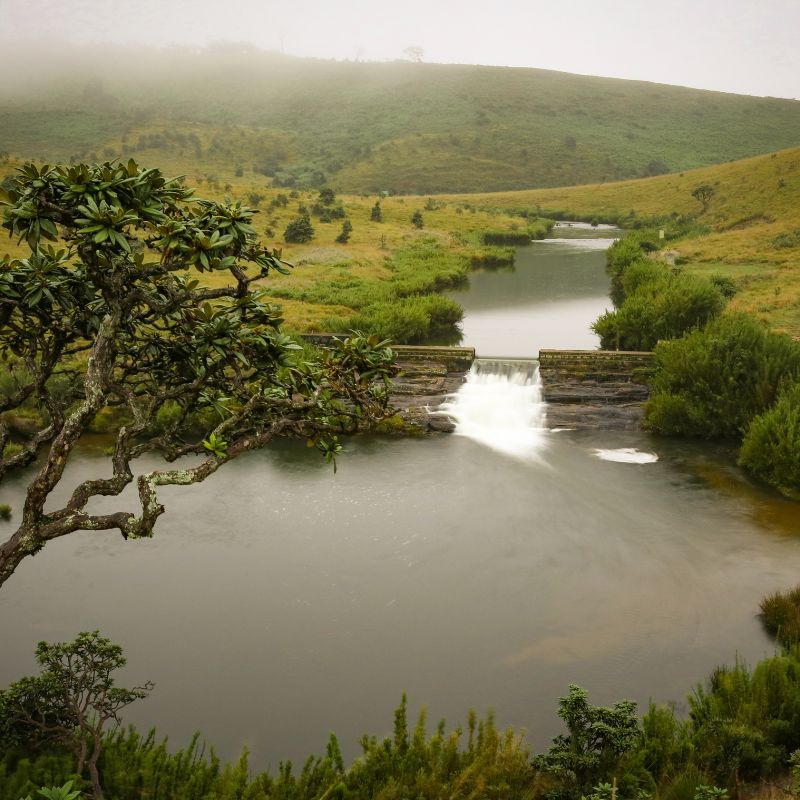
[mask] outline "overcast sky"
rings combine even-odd
[[[523,66],[650,81],[749,94],[800,98],[800,0],[585,0],[394,0],[145,0],[0,0],[0,41],[57,37],[72,43],[103,42],[202,45],[214,40],[248,41],[260,47],[298,55],[340,59],[387,60],[403,58],[406,47],[421,46],[425,61]]]

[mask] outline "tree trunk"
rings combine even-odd
[[[103,794],[99,778],[97,766],[102,744],[101,734],[95,732],[93,735],[94,743],[94,747],[89,760],[88,765],[94,800],[103,800]]]

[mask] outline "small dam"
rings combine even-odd
[[[474,347],[394,346],[400,370],[392,391],[392,402],[405,422],[424,431],[453,431],[464,413],[463,398],[481,396],[484,417],[494,415],[496,424],[503,425],[496,415],[519,413],[516,400],[508,405],[511,387],[519,388],[518,398],[526,397],[527,412],[539,415],[537,403],[543,409],[538,427],[555,428],[565,427],[622,430],[639,428],[644,403],[649,397],[648,379],[652,371],[653,354],[649,352],[586,350],[540,350],[537,359],[482,358],[476,355]],[[492,390],[502,392],[505,397],[491,395]],[[537,397],[530,387],[536,387]]]

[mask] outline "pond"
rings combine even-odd
[[[360,734],[390,735],[393,710],[406,690],[412,712],[426,704],[431,721],[465,722],[468,708],[495,710],[499,725],[525,729],[533,746],[541,750],[560,729],[555,703],[572,682],[589,689],[592,703],[680,701],[715,666],[739,657],[752,662],[774,651],[757,618],[759,600],[765,593],[795,585],[800,568],[799,508],[749,484],[724,450],[628,433],[540,431],[535,451],[507,454],[462,435],[409,440],[360,437],[349,441],[336,473],[302,446],[289,443],[235,461],[203,485],[163,491],[166,512],[153,539],[126,543],[118,534],[86,533],[55,541],[21,567],[0,593],[0,686],[34,670],[32,652],[38,639],[63,640],[96,628],[126,648],[126,681],[156,681],[151,697],[132,706],[125,719],[144,729],[154,725],[177,746],[199,729],[223,756],[235,756],[242,744],[250,745],[258,769],[323,751],[329,730],[337,731],[346,757],[356,756]],[[533,295],[513,308],[540,307],[559,320],[558,305],[574,303],[544,262],[565,279],[568,271],[580,272],[585,301],[606,306],[602,251],[556,242],[534,244],[519,255],[517,273],[481,274],[474,283],[523,279]],[[108,470],[100,441],[86,444],[68,470],[69,483]],[[656,454],[657,462],[634,464],[601,460],[598,450],[623,448]],[[485,311],[502,315],[499,305],[475,298],[465,328],[472,338],[471,318]],[[570,346],[532,332],[530,356],[541,346]],[[23,486],[18,480],[5,486],[3,500],[15,504]],[[529,258],[538,274],[524,275]]]

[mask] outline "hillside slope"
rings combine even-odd
[[[135,156],[189,174],[209,172],[224,181],[237,174],[256,176],[266,185],[317,186],[327,182],[342,191],[420,193],[497,190],[608,181],[692,168],[800,144],[800,101],[748,97],[639,82],[581,76],[535,69],[407,63],[353,63],[294,58],[255,50],[217,47],[199,51],[104,51],[96,47],[55,56],[25,52],[25,83],[12,69],[0,73],[0,150],[22,157],[58,160]],[[7,65],[23,55],[8,52]]]
[[[736,279],[739,290],[731,305],[766,319],[774,327],[800,337],[800,147],[780,152],[701,169],[640,180],[552,189],[447,197],[451,202],[462,201],[487,209],[506,209],[536,207],[565,216],[612,218],[633,213],[639,216],[695,215],[699,224],[708,227],[706,233],[681,240],[673,245],[675,255],[688,260],[687,269],[705,273],[724,272]],[[713,193],[705,211],[691,193],[701,185],[711,186]]]

